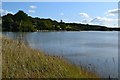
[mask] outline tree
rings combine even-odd
[[[115,30],[120,30],[120,29],[114,28],[108,28],[104,26],[94,25],[85,24],[75,23],[65,23],[61,20],[60,22],[54,21],[56,20],[47,19],[43,19],[36,17],[38,18],[33,18],[27,15],[27,14],[20,10],[21,11],[18,11],[15,15],[11,14],[9,14],[2,16],[2,30],[5,31],[15,31],[19,32],[17,31],[26,32],[40,30],[62,30],[75,31],[90,30],[95,30],[99,31],[97,30],[101,31],[112,30],[110,31]]]

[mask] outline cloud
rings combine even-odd
[[[89,18],[89,15],[86,13],[80,13],[81,18],[82,17]]]
[[[105,16],[115,16],[115,14],[108,14]]]
[[[85,19],[81,20],[81,23],[85,24],[83,23],[88,24],[97,25],[101,25],[111,27],[117,27],[118,21],[119,20],[114,18],[116,17],[110,18],[107,17],[110,16],[115,16],[120,10],[118,9],[112,9],[107,11],[106,10],[105,17],[92,17],[87,14],[88,13],[79,13],[79,15]]]
[[[31,8],[27,11],[30,13],[35,13],[36,11],[34,10],[38,7],[37,6],[32,5],[28,7],[30,7]]]
[[[14,14],[13,12],[7,10],[1,9],[0,10],[0,14],[1,16],[5,15],[9,13]]]
[[[93,19],[92,18],[91,22],[110,22],[118,20],[116,19],[108,18],[104,17],[97,17]]]
[[[108,16],[115,16],[115,14],[119,14],[118,13],[120,10],[120,9],[112,9],[110,10],[109,10],[105,13],[107,17]]]
[[[91,21],[87,19],[83,19],[81,22],[84,24],[87,24]]]
[[[63,16],[65,14],[61,12],[60,15]]]
[[[105,17],[97,17],[93,18],[90,22],[90,23],[95,24],[108,26],[114,26],[114,24],[117,24],[118,20],[118,19],[109,18]]]
[[[28,10],[29,13],[35,13],[35,10]]]
[[[88,24],[90,22],[91,18],[87,13],[79,13],[80,16],[84,18],[81,22],[86,24],[87,23]]]
[[[38,7],[36,6],[31,5],[30,8],[32,9],[36,9]]]
[[[120,9],[111,9],[113,10],[109,10],[106,12],[113,14],[117,14]]]

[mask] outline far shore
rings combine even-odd
[[[36,30],[36,31],[27,31],[27,32],[119,32],[119,31],[115,31],[114,29],[113,31],[100,31],[100,30],[82,30],[82,31],[67,31],[67,30]],[[24,32],[24,31],[2,31],[2,32]],[[25,32],[26,32],[26,31]]]

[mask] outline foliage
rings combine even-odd
[[[3,31],[19,31],[23,32],[30,31],[35,31],[35,29],[32,23],[27,14],[22,11],[20,11],[14,15],[10,14],[8,14],[2,17],[2,27]]]
[[[43,19],[36,17],[37,18],[33,18],[29,16],[25,13],[22,11],[17,12],[15,15],[9,14],[8,14],[4,16],[2,16],[2,30],[5,31],[16,31],[27,32],[31,31],[44,30],[60,30],[64,31],[62,30],[69,31],[85,31],[89,30],[96,31],[109,31],[116,30],[114,31],[120,30],[120,28],[108,28],[104,26],[94,25],[85,24],[71,23],[65,23],[61,20],[60,22],[54,21],[56,20],[47,19]]]

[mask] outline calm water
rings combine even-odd
[[[7,32],[2,33],[9,37],[14,39],[18,39],[24,41],[25,43],[33,48],[37,49],[42,50],[48,54],[63,56],[64,57],[73,63],[77,65],[80,65],[93,72],[95,72],[101,76],[104,77],[110,77],[114,78],[118,77],[118,32],[97,32],[85,31],[81,32],[31,32],[25,33]]]

